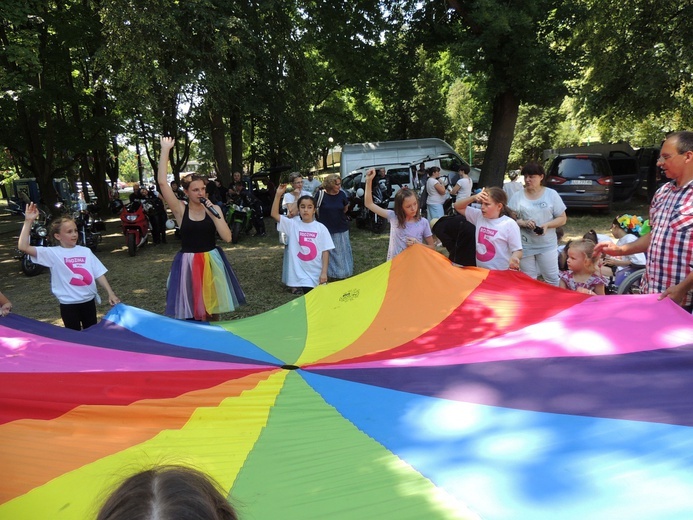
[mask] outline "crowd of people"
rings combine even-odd
[[[635,269],[644,267],[641,290],[671,299],[689,312],[693,311],[693,132],[678,132],[670,135],[662,146],[658,163],[670,181],[658,190],[652,202],[648,221],[636,215],[619,215],[610,227],[616,241],[601,241],[594,232],[563,247],[564,263],[559,260],[559,232],[567,221],[565,204],[557,193],[545,185],[545,172],[539,163],[529,163],[520,170],[524,183],[517,182],[517,171],[503,187],[487,187],[473,194],[468,169],[461,166],[459,180],[447,187],[437,167],[429,168],[420,189],[425,195],[430,221],[422,215],[419,190],[404,187],[395,193],[393,211],[376,203],[373,195],[389,188],[375,169],[366,173],[364,201],[366,208],[390,222],[390,235],[386,259],[390,260],[408,247],[418,244],[435,249],[437,238],[450,253],[450,259],[462,266],[474,266],[497,270],[519,270],[536,280],[589,294],[604,294],[610,275],[619,283]],[[221,183],[191,174],[181,179],[181,185],[167,182],[169,152],[175,144],[172,138],[162,137],[158,174],[159,193],[143,189],[135,192],[130,199],[153,201],[160,218],[153,226],[155,239],[165,243],[166,203],[178,226],[182,247],[174,258],[167,282],[166,316],[210,322],[246,303],[246,297],[224,251],[216,245],[217,239],[231,242],[231,231],[224,217],[225,207],[237,197],[251,197],[241,173],[234,174],[232,187],[224,191]],[[333,173],[320,182],[310,174],[307,181],[297,172],[276,190],[270,213],[285,244],[282,281],[294,294],[305,294],[320,284],[353,276],[354,266],[349,231],[349,198],[341,188],[341,178]],[[28,204],[17,248],[51,270],[51,290],[60,303],[60,313],[65,326],[79,331],[96,323],[96,304],[100,303],[97,284],[104,289],[112,306],[120,301],[106,280],[106,268],[88,248],[78,245],[76,223],[67,216],[53,221],[49,233],[57,247],[35,247],[29,243],[29,231],[39,212],[34,203]],[[442,215],[443,200],[451,193],[455,196],[454,215]],[[12,303],[0,292],[0,317],[11,312]],[[255,233],[266,234],[261,207]]]

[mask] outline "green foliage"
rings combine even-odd
[[[557,108],[544,108],[533,105],[520,105],[517,126],[508,162],[508,169],[518,169],[528,162],[533,161],[541,161],[543,151],[552,147],[555,141],[556,131],[561,120],[561,116]]]
[[[573,43],[579,45],[584,57],[584,74],[576,92],[586,111],[592,116],[615,123],[623,118],[633,121],[664,120],[660,132],[668,130],[671,124],[681,125],[675,129],[690,128],[693,124],[691,100],[693,96],[693,50],[690,43],[693,38],[693,4],[688,0],[634,0],[624,3],[613,0],[585,0],[589,15]]]

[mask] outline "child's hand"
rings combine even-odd
[[[407,236],[405,239],[405,242],[408,247],[419,243],[419,242],[416,238]]]
[[[175,143],[175,139],[171,137],[163,137],[163,135],[160,139],[160,143],[162,151],[162,153],[164,153],[171,150],[173,147]]]
[[[32,202],[27,205],[27,206],[25,210],[25,220],[32,223],[38,218],[39,214],[38,207]]]
[[[12,303],[8,302],[1,306],[0,308],[0,316],[5,317],[3,316],[7,316],[10,313],[12,308]]]
[[[121,302],[119,298],[114,294],[110,294],[112,295],[109,295],[109,302],[111,306],[113,306]]]
[[[511,257],[509,263],[509,268],[510,270],[514,270],[516,271],[520,269],[520,259],[516,257]]]
[[[371,169],[367,172],[366,177],[367,181],[370,182],[375,176],[375,169]]]
[[[591,290],[582,287],[578,287],[576,290],[576,292],[577,292],[589,295],[595,295],[595,293]]]
[[[281,196],[279,195],[283,195],[286,192],[287,188],[287,184],[285,183],[281,184],[280,184],[276,191],[276,195]]]

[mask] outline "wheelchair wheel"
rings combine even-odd
[[[625,278],[618,287],[617,294],[641,294],[640,287],[640,282],[642,277],[644,273],[644,269],[640,269],[632,273]]]

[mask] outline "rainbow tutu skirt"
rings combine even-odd
[[[201,321],[207,321],[210,315],[230,312],[246,302],[245,296],[236,276],[221,248],[217,247],[211,251],[199,253],[177,252],[172,265],[167,284],[166,315],[178,319],[193,319]]]

